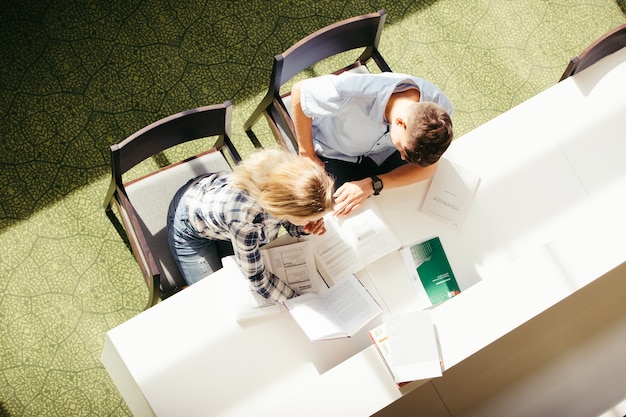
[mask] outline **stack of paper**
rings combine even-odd
[[[433,323],[429,311],[416,311],[386,318],[385,323],[373,329],[369,333],[373,342],[377,347],[383,359],[386,363],[396,383],[400,386],[408,382],[442,376],[442,369],[437,340]]]

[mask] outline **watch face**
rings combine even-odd
[[[383,187],[382,180],[376,177],[372,177],[372,183],[375,195],[379,194]]]

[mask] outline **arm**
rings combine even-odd
[[[362,205],[374,192],[371,179],[370,177],[359,180],[345,183],[335,192],[335,208],[334,215],[341,217],[349,214],[355,209]],[[424,180],[431,177],[435,172],[438,164],[434,164],[427,167],[421,167],[411,164],[406,164],[395,169],[385,174],[377,175],[382,181],[384,186],[383,191],[389,189],[404,186]]]
[[[305,226],[298,226],[291,223],[287,221],[283,222],[282,225],[291,237],[300,237],[303,235],[307,235],[311,234],[316,235],[323,235],[326,231],[324,219],[323,217],[317,220],[308,222]]]
[[[255,225],[243,225],[239,223],[233,226],[232,231],[232,240],[235,256],[239,267],[242,272],[251,282],[255,290],[262,296],[280,302],[298,295],[297,293],[278,277],[267,270],[262,259],[258,242],[258,231]]]
[[[324,168],[324,165],[315,153],[312,132],[312,119],[305,114],[302,108],[301,101],[301,91],[302,81],[295,83],[291,91],[292,107],[292,114],[299,151],[299,155],[310,159]]]

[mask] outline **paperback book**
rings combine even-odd
[[[400,249],[401,245],[399,241],[386,225],[380,212],[373,200],[369,199],[357,212],[345,218],[338,218],[328,214],[325,218],[326,234],[319,236],[312,236],[308,238],[312,245],[317,267],[324,279],[330,284],[334,278],[341,277],[358,272],[370,264],[387,255]]]
[[[299,294],[316,293],[327,286],[317,271],[310,242],[301,241],[278,246],[265,247],[260,251],[267,269],[286,283]],[[277,303],[258,294],[249,281],[239,271],[235,264],[234,269],[240,277],[237,288],[237,295],[235,304],[237,320],[241,321],[247,319],[284,311],[283,303]],[[236,263],[233,256],[223,259],[224,266]]]
[[[382,309],[354,275],[349,275],[339,280],[333,285],[317,294],[311,293],[302,295],[286,300],[284,304],[296,322],[311,341],[316,341],[351,337],[382,313]]]
[[[433,217],[446,223],[456,229],[460,229],[464,223],[475,195],[481,182],[480,177],[472,172],[445,158],[441,158],[437,170],[434,175],[421,208],[421,212],[425,213]]]
[[[376,327],[368,332],[370,337],[399,387],[404,385],[408,382],[442,376],[442,367],[434,325],[429,311],[416,311],[387,317],[384,323]]]
[[[400,250],[401,257],[409,275],[412,284],[418,295],[419,303],[419,307],[422,308],[438,304],[459,294],[461,291],[447,257],[439,237],[434,237],[430,239],[412,244]]]

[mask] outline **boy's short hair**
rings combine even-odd
[[[405,147],[406,160],[411,163],[424,167],[430,166],[438,161],[442,155],[449,146],[453,138],[453,133],[451,117],[443,107],[433,102],[419,102],[411,105],[409,115],[407,119],[407,130],[409,134],[414,139],[413,148]]]

